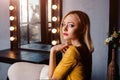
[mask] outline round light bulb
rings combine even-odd
[[[57,29],[53,28],[52,31],[53,34],[57,33]]]
[[[10,20],[12,21],[16,18],[14,16],[10,16]]]
[[[56,39],[55,41],[54,39],[52,42],[52,45],[56,45],[57,43]]]
[[[10,29],[10,31],[14,31],[16,29],[12,26],[8,29]]]
[[[14,6],[9,6],[9,10],[14,10]]]
[[[55,21],[53,22],[57,21],[57,17],[53,16],[55,17],[52,17],[52,21]]]
[[[14,41],[15,39],[15,37],[10,37],[10,41]]]
[[[52,5],[52,9],[55,10],[57,9],[57,5]]]

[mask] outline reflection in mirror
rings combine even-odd
[[[20,0],[20,34],[21,40],[20,38],[21,45],[27,44],[35,42],[41,42],[41,27],[40,12],[40,6],[39,2],[40,4],[39,0]]]
[[[41,5],[40,0],[20,0],[20,41],[21,45],[20,47],[25,49],[36,50],[43,50],[45,49],[46,51],[50,51],[49,50],[51,46],[49,45],[45,46],[45,44],[38,44],[41,43],[41,35],[42,37],[41,33],[42,35],[41,30],[41,7],[40,9]],[[51,0],[48,0],[49,2],[48,6],[50,7],[51,6],[50,2],[51,4]],[[51,10],[47,12],[50,12],[48,13],[51,14]],[[47,19],[50,20],[50,18]],[[50,15],[48,15],[50,16],[52,15]]]

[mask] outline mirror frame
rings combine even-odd
[[[41,31],[42,35],[41,33],[41,44],[50,44],[51,46],[51,41],[54,40],[58,40],[58,44],[60,42],[59,39],[60,41],[59,30],[59,26],[61,21],[62,15],[62,0],[52,0],[52,6],[53,4],[57,5],[58,8],[55,10],[51,9],[52,14],[52,18],[53,16],[57,16],[58,20],[57,18],[57,21],[53,22],[55,21],[50,22],[52,23],[52,27],[50,27],[49,29],[48,25],[48,17],[47,13],[48,9],[47,6],[48,8],[47,4],[48,0],[40,0],[41,2],[41,13],[42,11],[41,16],[42,14],[41,19],[41,26],[45,26],[43,27],[45,28],[41,27],[42,28]],[[11,50],[21,49],[20,46],[21,46],[20,41],[20,18],[19,14],[20,16],[19,11],[20,13],[19,9],[20,11],[19,6],[19,0],[10,0],[10,6],[12,6],[15,8],[12,10],[11,11],[9,6],[10,13],[10,17],[11,19],[11,17],[15,17],[14,18],[13,20],[10,19],[10,24],[10,28],[13,27],[14,29],[15,30],[10,30],[10,38]],[[55,28],[59,31],[55,34],[54,34],[50,31],[54,28]],[[48,33],[48,28],[49,30],[49,31]]]

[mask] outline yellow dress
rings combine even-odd
[[[86,47],[80,47],[78,50],[78,48],[74,46],[70,46],[65,53],[62,59],[58,65],[57,66],[55,70],[53,75],[60,80],[90,80],[91,74],[91,63],[92,65],[91,60],[92,60],[91,55]]]

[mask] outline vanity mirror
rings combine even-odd
[[[50,50],[48,49],[52,46],[50,45],[55,45],[59,43],[59,27],[62,15],[62,0],[10,0],[10,4],[9,8],[10,12],[10,36],[11,46],[11,50],[21,49],[32,50]]]

